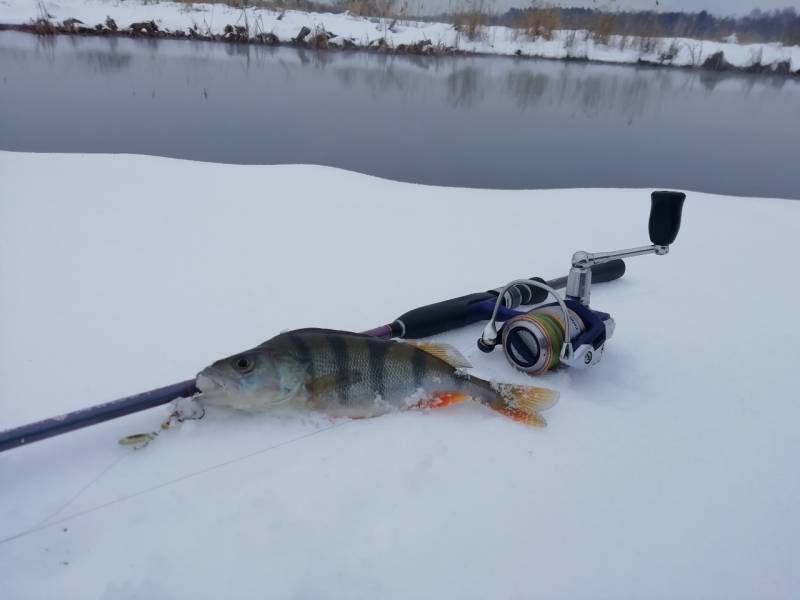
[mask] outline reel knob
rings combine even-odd
[[[649,233],[652,244],[659,246],[668,246],[674,242],[680,229],[683,204],[686,198],[685,193],[670,191],[656,191],[651,194],[651,210],[649,224]]]

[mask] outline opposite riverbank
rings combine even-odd
[[[602,41],[584,30],[553,30],[547,36],[531,37],[519,29],[502,26],[488,26],[476,31],[446,23],[356,16],[349,13],[321,13],[261,8],[237,8],[221,4],[165,2],[155,4],[129,0],[123,4],[106,0],[66,0],[32,3],[21,0],[0,0],[0,29],[23,31],[43,35],[57,34],[207,40],[212,41],[269,45],[292,45],[317,49],[365,50],[390,54],[432,55],[479,54],[586,61],[619,64],[638,64],[800,76],[800,47],[774,43],[740,44],[681,38],[660,38],[613,35]]]

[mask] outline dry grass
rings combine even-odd
[[[610,41],[611,36],[617,32],[615,24],[615,17],[613,13],[605,12],[597,12],[591,18],[587,28],[589,31],[592,39],[599,44],[608,45]]]
[[[656,36],[644,36],[637,39],[640,54],[645,55],[652,54],[656,52],[659,46],[660,42],[660,38]]]
[[[551,39],[554,30],[558,29],[560,25],[560,13],[558,9],[552,6],[538,0],[532,0],[530,10],[524,13],[513,22],[512,27],[521,30],[528,39],[534,40],[538,38]]]
[[[564,41],[564,46],[567,51],[567,56],[573,56],[573,51],[576,47],[577,43],[577,32],[574,30],[570,30],[566,35]]]
[[[457,28],[468,40],[472,41],[484,39],[485,35],[485,28],[489,20],[489,16],[486,7],[486,0],[469,0],[466,5],[466,9],[462,12],[457,13],[453,18],[454,23]]]
[[[625,14],[616,12],[610,4],[582,16],[579,23],[564,20],[565,16],[564,9],[549,3],[545,0],[532,0],[528,9],[520,12],[508,25],[517,30],[516,38],[523,36],[531,40],[540,39],[552,39],[554,30],[577,31],[587,31],[588,37],[596,43],[608,46],[614,45],[623,49],[632,44],[638,46],[644,52],[654,52],[658,45],[657,39],[672,37],[659,26],[654,18],[639,23],[634,31],[625,25],[624,19]],[[574,49],[575,37],[574,33],[570,38],[567,50]]]
[[[331,6],[320,3],[313,0],[169,0],[190,5],[201,3],[214,4],[221,4],[241,9],[250,8],[266,8],[278,11],[290,10],[294,10],[310,12],[330,12]],[[145,2],[156,3],[160,0],[145,0]]]
[[[324,3],[313,0],[173,0],[190,5],[197,2],[217,4],[223,4],[237,8],[266,8],[278,11],[294,10],[308,12],[330,12],[339,13],[348,12],[354,16],[367,17],[389,17],[404,14],[408,10],[405,4],[398,9],[398,0],[336,0],[332,3]],[[158,2],[158,0],[144,0],[152,2]]]
[[[396,15],[397,0],[337,0],[334,6],[334,10],[344,12],[348,12],[352,15],[366,17],[388,17]]]

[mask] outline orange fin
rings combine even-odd
[[[439,359],[457,369],[467,369],[472,368],[472,364],[454,347],[443,343],[421,342],[405,342]]]
[[[454,392],[452,393],[442,393],[438,394],[432,398],[422,401],[414,406],[417,408],[424,408],[428,409],[443,408],[458,403],[463,402],[471,397],[462,393]]]
[[[526,425],[536,427],[547,427],[547,422],[537,411],[525,411],[510,407],[501,407],[499,408],[494,408],[497,412]]]
[[[525,411],[541,411],[546,410],[555,405],[559,397],[559,393],[554,390],[532,386],[517,385],[498,383],[491,383],[491,388],[501,396],[510,406]]]
[[[479,397],[480,402],[499,413],[524,424],[536,427],[545,427],[547,423],[539,412],[552,407],[558,400],[559,395],[558,391],[538,387],[490,383],[480,380],[472,379],[483,387],[487,387],[493,392],[492,397]]]

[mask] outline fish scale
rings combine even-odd
[[[450,392],[461,391],[465,380],[453,377],[452,367],[410,344],[386,341],[355,334],[314,330],[302,330],[297,332],[288,332],[274,338],[274,347],[304,348],[299,357],[308,361],[309,378],[312,382],[322,380],[332,383],[328,388],[328,400],[334,400],[341,406],[355,407],[362,406],[372,408],[377,398],[399,409],[406,406],[405,400],[415,395],[424,384],[432,384],[435,378],[449,382],[443,387]],[[318,406],[320,398],[315,398],[313,404]],[[439,391],[431,389],[432,394]]]

